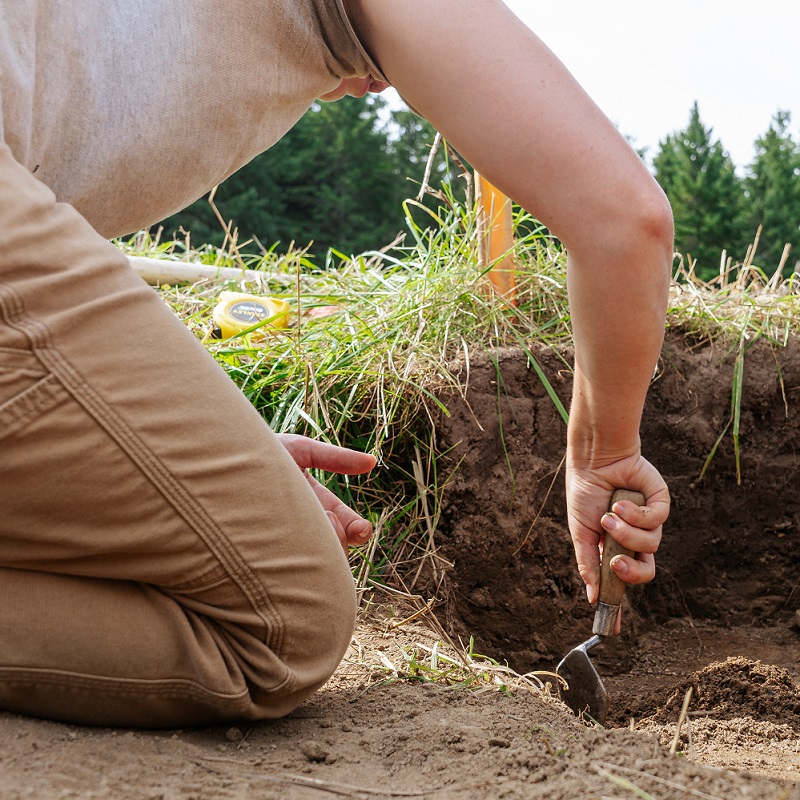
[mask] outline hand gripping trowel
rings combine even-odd
[[[608,694],[599,675],[587,652],[607,637],[614,635],[620,606],[627,584],[617,577],[610,567],[611,560],[617,555],[634,556],[633,552],[623,547],[609,534],[605,532],[601,568],[599,596],[592,630],[593,636],[569,652],[557,667],[556,672],[566,683],[566,688],[559,682],[559,695],[578,717],[583,714],[603,725],[605,721],[608,709]],[[645,498],[641,493],[625,490],[616,490],[611,498],[610,509],[618,501],[630,501],[641,507],[645,504]]]

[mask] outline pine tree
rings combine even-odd
[[[687,128],[666,137],[653,161],[656,178],[664,189],[672,205],[675,222],[676,248],[697,261],[696,274],[706,281],[718,272],[721,252],[724,248],[733,256],[743,248],[754,232],[745,231],[742,224],[743,202],[743,188],[730,158],[719,140],[712,142],[712,129],[703,127],[700,117],[697,102],[692,107]]]
[[[749,168],[745,183],[749,227],[755,231],[760,224],[763,229],[755,261],[770,271],[778,267],[786,242],[791,244],[793,257],[787,262],[786,271],[791,271],[793,263],[800,254],[800,145],[793,138],[789,130],[791,119],[790,112],[777,111],[767,132],[755,141],[755,158]]]

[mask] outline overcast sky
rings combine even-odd
[[[661,138],[686,126],[692,103],[697,99],[703,124],[711,128],[739,168],[752,161],[754,140],[768,129],[773,114],[780,108],[792,112],[791,131],[797,140],[800,128],[800,0],[671,0],[667,2],[639,2],[635,0],[505,0],[508,6],[553,50],[623,134],[633,137],[636,147],[648,146],[651,158]]]

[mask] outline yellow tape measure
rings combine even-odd
[[[213,320],[219,331],[220,338],[229,338],[260,323],[265,323],[262,328],[282,329],[288,327],[289,315],[289,304],[285,300],[242,293],[222,291],[219,301],[213,312]]]

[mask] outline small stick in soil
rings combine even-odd
[[[672,756],[676,753],[679,740],[683,724],[687,717],[689,704],[690,703],[694,687],[690,686],[687,691],[684,700],[680,716],[678,722],[674,738],[669,751]]]
[[[441,786],[422,791],[398,791],[356,786],[351,784],[327,781],[321,779],[286,773],[282,775],[269,775],[249,774],[242,776],[252,780],[258,780],[272,782],[287,785],[301,786],[341,796],[356,798],[360,800],[368,800],[377,796],[389,798],[423,798],[447,789],[457,792],[472,788],[491,785],[495,781],[490,781],[475,786],[455,787]]]
[[[236,750],[240,750],[245,741],[252,731],[254,727],[250,726],[252,727],[248,728],[241,740],[238,742]]]
[[[415,620],[422,615],[430,612],[435,604],[437,599],[434,597],[411,615],[399,622],[391,622],[388,629],[393,630],[409,623]]]
[[[716,795],[711,795],[701,791],[657,776],[640,770],[629,768],[619,765],[604,763],[599,763],[594,765],[596,769],[600,767],[621,772],[650,780],[658,784],[681,791],[686,794],[706,800],[723,800]]]
[[[525,536],[512,555],[515,556],[523,549],[536,525],[543,511],[557,479],[566,460],[566,452],[554,473],[550,484],[540,507]]]

